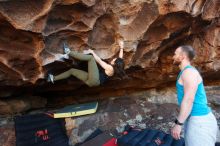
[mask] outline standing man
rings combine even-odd
[[[207,103],[207,99],[206,94],[203,83],[203,79],[199,73],[190,63],[193,58],[194,58],[195,54],[194,49],[190,46],[179,46],[175,51],[173,58],[174,64],[179,66],[180,70],[181,70],[177,78],[176,86],[177,90],[177,94],[178,104],[180,108],[179,114],[175,121],[175,124],[171,131],[172,136],[176,139],[180,139],[180,135],[182,126],[184,123],[184,128],[185,146],[214,146],[216,141],[217,132],[218,128],[216,119]]]

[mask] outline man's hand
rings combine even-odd
[[[173,138],[177,140],[180,139],[180,135],[182,128],[180,125],[175,124],[173,128],[171,130],[171,134],[173,137]]]

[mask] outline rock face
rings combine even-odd
[[[72,125],[72,132],[69,138],[69,143],[74,146],[75,144],[83,141],[94,131],[98,128],[104,131],[113,131],[117,130],[118,133],[122,132],[124,128],[127,124],[131,125],[137,128],[145,129],[145,128],[161,130],[169,134],[173,124],[173,122],[178,114],[176,109],[178,108],[176,104],[168,103],[164,102],[163,104],[154,103],[146,101],[142,96],[142,98],[128,97],[123,97],[125,98],[112,99],[108,101],[102,102],[100,104],[99,110],[96,114],[81,117],[73,118],[67,122]],[[220,125],[220,117],[219,110],[213,110],[216,118],[218,122],[218,125]],[[185,135],[181,132],[182,137]],[[220,139],[217,139],[218,142]],[[175,95],[175,91],[173,94]]]
[[[15,146],[16,144],[16,140],[15,131],[14,122],[12,118],[0,118],[0,131],[1,133],[0,138],[0,142],[2,146]]]
[[[47,102],[46,99],[45,99],[41,97],[34,97],[27,96],[29,97],[20,97],[16,99],[4,100],[0,100],[0,115],[11,115],[24,112],[29,110],[32,109],[44,108]]]
[[[219,80],[220,64],[220,4],[219,0],[178,0],[174,1],[168,0],[159,1],[153,0],[49,0],[22,0],[18,1],[6,0],[2,0],[0,4],[0,97],[6,97],[15,94],[18,88],[28,87],[28,92],[35,93],[57,93],[60,91],[70,91],[78,95],[83,94],[94,94],[123,95],[127,90],[133,91],[160,86],[174,81],[176,77],[177,68],[172,65],[172,57],[174,49],[179,45],[188,44],[193,46],[197,52],[197,56],[194,62],[195,66],[201,70],[206,79],[211,79]],[[73,66],[71,61],[63,62],[54,61],[63,53],[62,48],[63,42],[67,42],[72,50],[81,51],[89,47],[94,48],[95,52],[103,59],[109,61],[119,54],[118,40],[122,38],[125,42],[125,60],[127,72],[129,79],[123,80],[113,79],[103,86],[90,89],[82,84],[79,80],[73,79],[56,82],[54,85],[49,84],[43,79],[49,71],[55,74],[62,72]]]
[[[127,124],[131,125],[137,128],[146,129],[144,128],[156,129],[161,130],[167,133],[170,133],[170,130],[173,125],[173,122],[178,114],[178,108],[176,98],[176,93],[174,88],[165,88],[167,89],[159,90],[153,89],[141,92],[118,98],[113,97],[99,102],[99,104],[97,112],[93,114],[70,118],[65,118],[66,126],[67,133],[69,138],[69,144],[72,146],[77,143],[82,142],[93,132],[98,128],[104,131],[110,131],[114,134],[116,131],[121,133]],[[5,118],[0,118],[0,141],[3,146],[15,146],[15,137],[14,122],[12,117]],[[219,126],[220,126],[220,106],[213,102],[213,99],[220,94],[219,86],[211,86],[206,89],[208,95],[209,103],[216,118]],[[43,111],[32,111],[28,113],[31,114],[37,113]],[[216,141],[220,141],[219,137]],[[184,135],[182,131],[182,136]]]

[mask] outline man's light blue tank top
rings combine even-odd
[[[190,114],[192,116],[198,116],[207,115],[211,110],[209,106],[207,104],[207,98],[203,83],[204,82],[202,82],[198,84],[198,86],[195,96],[193,104],[192,110]],[[180,106],[184,95],[184,89],[183,85],[179,84],[178,81],[180,77],[184,71],[185,69],[190,68],[197,70],[195,68],[189,65],[190,66],[186,66],[179,74],[177,78],[176,86],[177,92],[178,105]]]

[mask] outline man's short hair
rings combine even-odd
[[[190,61],[193,60],[194,56],[195,58],[195,52],[192,46],[188,45],[182,45],[184,46],[180,46],[181,50],[186,53],[186,54]]]

